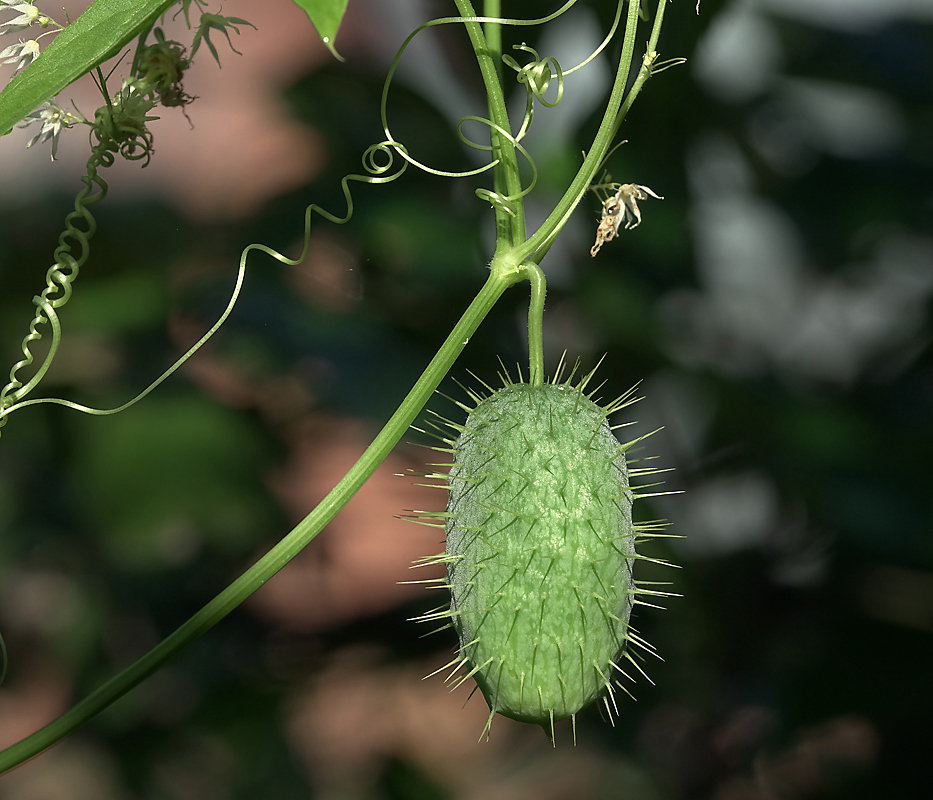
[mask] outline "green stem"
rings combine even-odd
[[[0,752],[0,774],[32,757],[60,740],[134,688],[185,647],[206,632],[270,579],[321,531],[373,473],[404,434],[449,370],[471,336],[505,290],[525,276],[511,258],[494,259],[488,279],[396,412],[353,467],[312,512],[260,560],[153,649],[54,721],[18,743]]]
[[[528,317],[529,379],[529,383],[533,386],[541,386],[544,380],[543,327],[543,318],[546,290],[546,280],[543,272],[538,265],[531,262],[526,262],[522,265],[524,272],[524,276],[530,281],[530,297]]]
[[[575,208],[579,204],[603,163],[626,112],[633,102],[644,81],[636,82],[626,97],[625,90],[634,54],[640,3],[630,0],[628,8],[622,51],[615,79],[603,118],[593,143],[571,185],[541,227],[526,241],[521,250],[521,256],[539,263],[549,249],[557,235],[564,226]],[[659,9],[655,24],[655,33],[659,33],[665,0],[659,0]],[[657,38],[656,34],[652,40],[655,45]]]
[[[494,168],[494,189],[501,197],[510,199],[509,211],[503,206],[495,205],[497,233],[497,253],[520,244],[526,239],[523,201],[521,197],[521,183],[515,147],[511,140],[491,129],[491,140],[493,147],[493,156],[498,162]],[[487,95],[490,120],[502,130],[509,131],[510,126],[504,96],[499,76],[498,53],[495,57],[480,23],[466,20],[464,24],[475,52]],[[469,0],[454,0],[462,17],[469,19],[477,16]],[[498,25],[489,28],[495,31],[496,46],[501,48],[501,35]]]
[[[488,52],[493,61],[501,86],[502,68],[502,27],[499,23],[487,22],[483,27]],[[501,14],[501,0],[484,0],[484,11],[483,16],[489,18],[499,18]]]
[[[657,57],[656,47],[659,39],[666,6],[665,2],[661,0],[654,20],[652,30],[646,50],[646,54],[637,76],[617,115],[612,134],[612,138],[614,138],[629,109],[652,73],[652,66]]]
[[[534,386],[544,382],[542,320],[546,283],[538,264],[593,180],[626,113],[650,74],[666,1],[660,1],[644,63],[629,93],[623,97],[634,51],[639,3],[630,0],[621,59],[607,109],[592,147],[566,193],[540,229],[527,242],[518,165],[513,141],[492,131],[497,192],[511,200],[510,213],[497,205],[497,248],[491,264],[489,278],[396,412],[357,462],[322,502],[266,555],[157,646],[52,723],[0,753],[0,773],[10,769],[51,746],[134,688],[173,656],[212,627],[279,571],[332,520],[387,456],[421,410],[489,311],[507,288],[526,278],[532,284],[529,311],[529,377]],[[497,65],[501,43],[497,24],[489,26],[489,40],[478,22],[464,22],[475,51],[488,96],[491,121],[505,131],[510,129]],[[476,17],[469,0],[454,0],[462,17]],[[500,0],[486,0],[496,6]]]
[[[509,166],[503,161],[501,137],[501,133],[491,127],[489,132],[492,158],[495,162],[493,169],[493,190],[498,196],[509,197]],[[492,22],[485,22],[482,27],[485,44],[485,54],[495,70],[497,87],[501,90],[502,82],[502,28],[500,24]],[[514,245],[517,235],[524,239],[523,233],[514,229],[511,216],[503,209],[496,207],[497,245],[501,240]],[[500,0],[483,0],[483,17],[496,18],[500,16],[501,10]],[[495,111],[491,92],[487,103],[491,120],[495,121]],[[477,57],[481,57],[482,50],[476,49]],[[471,36],[475,49],[476,44]]]

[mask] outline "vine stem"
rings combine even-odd
[[[531,258],[536,264],[540,262],[593,181],[605,158],[626,112],[633,102],[638,92],[635,85],[626,97],[625,89],[633,58],[639,17],[640,2],[629,0],[622,50],[614,82],[603,118],[591,148],[566,192],[542,225],[525,243],[522,250],[522,258]],[[664,3],[668,0],[659,0],[659,11],[656,19],[655,34],[659,34]],[[639,91],[644,81],[636,85]]]
[[[660,0],[653,24],[642,65],[633,84],[619,110],[613,127],[612,138],[616,134],[628,111],[647,80],[651,76],[654,63],[658,55],[656,49],[660,34],[666,7],[664,0]]]
[[[388,455],[423,408],[472,335],[506,289],[525,278],[525,271],[507,255],[493,260],[488,279],[414,386],[387,423],[356,463],[314,510],[261,559],[154,648],[61,716],[28,737],[0,752],[0,773],[33,757],[63,738],[106,708],[139,684],[175,655],[221,620],[280,570],[326,526],[359,489]]]
[[[0,774],[42,752],[119,699],[218,622],[279,571],[329,523],[385,459],[420,412],[484,318],[509,286],[527,279],[532,286],[528,320],[530,381],[540,386],[544,378],[542,322],[546,282],[538,264],[594,178],[628,109],[651,73],[665,0],[660,1],[644,63],[630,91],[624,92],[633,58],[640,3],[630,0],[619,67],[604,117],[591,149],[567,191],[540,229],[526,242],[519,170],[513,142],[502,134],[494,138],[497,184],[505,183],[506,197],[514,202],[509,210],[496,206],[497,246],[486,282],[395,413],[352,468],[310,514],[262,558],[153,649],[64,714],[30,736],[0,752]],[[464,19],[488,94],[491,121],[502,130],[510,130],[499,74],[480,23]],[[476,17],[469,0],[455,0],[462,17]]]
[[[494,188],[496,193],[512,201],[508,211],[497,204],[495,208],[497,231],[497,252],[510,248],[524,241],[526,237],[524,211],[520,175],[513,141],[492,129],[491,133],[494,157],[497,161],[494,171]],[[479,65],[487,96],[490,120],[502,130],[509,131],[510,127],[505,100],[495,56],[500,55],[491,51],[481,24],[473,20],[477,16],[469,0],[454,0],[462,17]],[[499,25],[490,23],[488,27],[494,38],[492,44],[501,51],[501,30]]]
[[[530,384],[535,387],[540,387],[544,381],[543,321],[543,317],[546,293],[546,280],[543,272],[539,266],[531,261],[523,263],[524,273],[530,284],[530,295],[528,319],[529,379]]]

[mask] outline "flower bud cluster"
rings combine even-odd
[[[129,159],[149,162],[154,141],[147,124],[159,117],[150,114],[156,106],[185,107],[195,99],[183,90],[183,77],[201,43],[206,43],[213,57],[219,62],[217,50],[209,38],[212,31],[220,31],[230,43],[230,30],[238,34],[238,25],[250,25],[246,20],[202,12],[191,48],[191,56],[179,42],[167,40],[159,27],[153,30],[154,43],[140,44],[134,57],[129,78],[125,78],[119,91],[111,98],[99,67],[97,71],[98,84],[106,102],[91,119],[64,109],[53,99],[47,101],[20,122],[21,127],[37,124],[41,127],[26,147],[51,140],[53,161],[56,155],[60,133],[78,123],[90,124],[97,143],[93,148],[120,154]],[[0,12],[13,11],[14,16],[0,23],[0,35],[37,26],[45,31],[33,39],[20,41],[0,50],[0,64],[15,64],[14,74],[26,68],[41,55],[39,38],[63,30],[62,26],[32,4],[8,0],[0,0]],[[183,9],[186,20],[192,5],[200,10],[204,4],[203,0],[183,0]]]

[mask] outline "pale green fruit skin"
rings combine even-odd
[[[469,669],[482,664],[474,676],[493,711],[523,721],[545,725],[578,712],[604,692],[614,667],[609,664],[623,652],[634,593],[632,574],[635,539],[631,517],[632,496],[624,454],[604,418],[606,412],[572,386],[512,384],[500,390],[474,408],[455,444],[446,529],[452,619]]]

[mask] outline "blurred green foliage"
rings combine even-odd
[[[654,505],[680,536],[657,549],[684,567],[675,574],[645,568],[646,580],[671,580],[682,598],[639,614],[636,626],[666,659],[646,666],[655,684],[639,681],[613,729],[593,710],[577,719],[577,750],[564,729],[555,754],[542,739],[507,738],[467,750],[473,784],[442,758],[427,766],[406,750],[380,751],[350,776],[315,772],[289,742],[283,719],[336,653],[373,647],[385,672],[452,649],[453,635],[428,636],[404,621],[430,605],[428,600],[306,633],[281,629],[245,609],[75,739],[107,755],[114,797],[222,797],[338,797],[469,797],[466,786],[497,785],[557,798],[862,798],[926,796],[926,755],[933,742],[933,497],[928,488],[933,438],[930,299],[933,294],[931,25],[890,15],[876,21],[798,16],[778,5],[703,1],[699,19],[676,3],[662,36],[662,57],[687,56],[691,63],[652,79],[623,127],[624,144],[607,165],[615,180],[643,182],[667,198],[646,208],[644,224],[589,258],[599,200],[582,207],[543,266],[550,280],[545,339],[551,368],[563,349],[589,367],[603,354],[606,398],[644,378],[639,431],[666,426],[645,448],[674,471],[666,486],[687,492]],[[289,450],[288,428],[249,404],[224,403],[181,376],[118,418],[89,418],[48,405],[14,415],[0,440],[0,624],[12,654],[6,692],[24,685],[35,660],[60,663],[79,697],[182,621],[290,524],[267,487]],[[492,217],[471,192],[483,179],[447,181],[413,170],[382,187],[355,186],[356,215],[344,228],[314,224],[353,259],[359,301],[335,307],[296,292],[287,267],[252,267],[243,298],[211,352],[244,381],[259,388],[294,378],[311,398],[299,413],[362,416],[372,431],[386,419],[480,285],[490,252]],[[157,201],[108,200],[95,209],[100,227],[67,320],[73,353],[53,390],[82,402],[115,405],[147,384],[181,347],[166,334],[167,315],[203,331],[222,308],[239,251],[252,240],[277,245],[296,236],[304,206],[312,201],[341,214],[340,176],[358,170],[361,150],[382,138],[376,109],[386,63],[346,45],[347,65],[328,65],[295,82],[285,94],[295,116],[319,132],[327,165],[311,185],[276,199],[248,220],[199,226]],[[48,193],[26,207],[9,203],[2,221],[0,332],[9,362],[70,199]],[[389,99],[393,131],[420,158],[443,169],[466,169],[473,156],[456,143],[454,122],[415,75],[402,72]],[[494,386],[499,365],[523,362],[523,289],[508,294],[481,328],[443,392],[459,398],[470,371]],[[600,108],[594,104],[540,162],[542,208],[595,130]],[[481,105],[463,37],[445,29],[433,33],[464,77],[465,98]],[[26,597],[37,576],[56,576],[37,612]],[[508,42],[540,46],[538,30],[504,31]],[[612,4],[594,3],[595,16],[604,30]],[[545,779],[558,763],[577,783]],[[385,726],[384,709],[372,708],[372,726]],[[539,109],[535,125],[548,127],[548,110]]]

